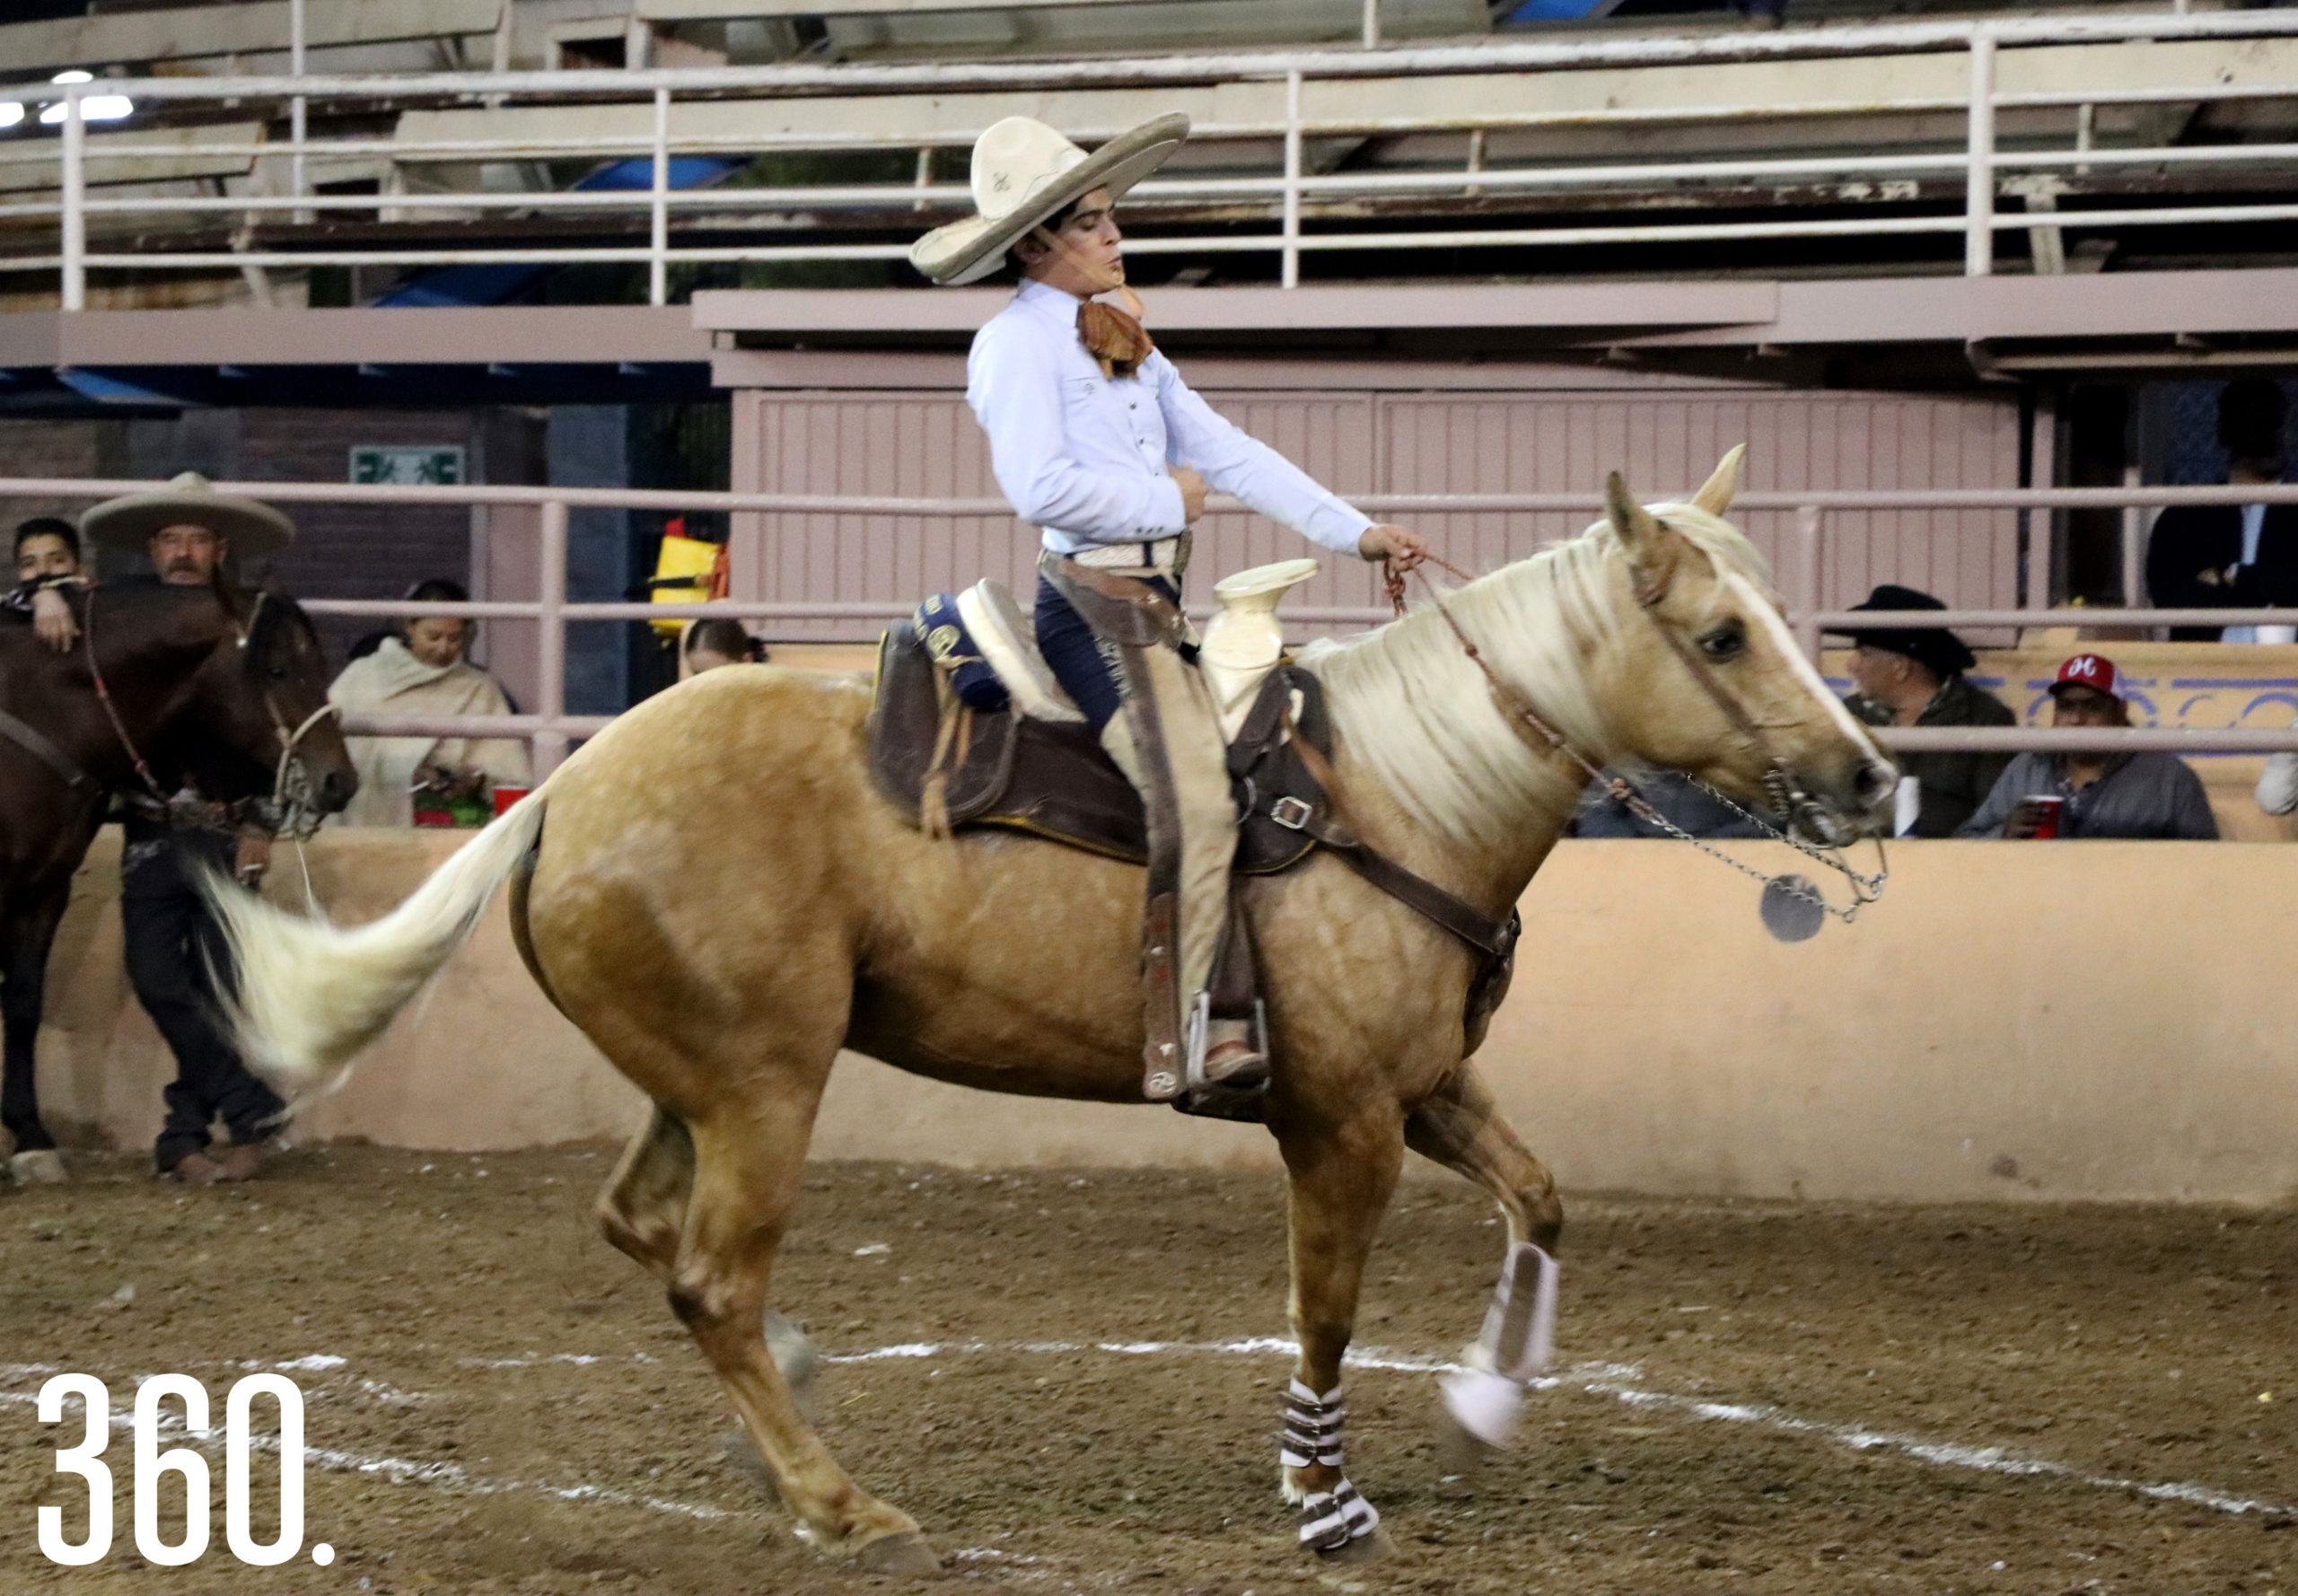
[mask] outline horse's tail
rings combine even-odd
[[[237,973],[236,993],[224,1005],[245,1058],[294,1101],[327,1094],[346,1078],[354,1061],[476,930],[487,906],[540,837],[548,788],[538,788],[464,845],[393,912],[368,925],[340,928],[321,918],[287,914],[214,876],[203,887],[224,927]]]

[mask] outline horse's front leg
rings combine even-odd
[[[65,1168],[39,1112],[36,1083],[36,1041],[42,1018],[46,971],[54,939],[69,897],[68,876],[60,887],[38,902],[23,907],[0,932],[0,1029],[5,1031],[0,1045],[0,1121],[12,1141],[9,1166],[16,1179],[26,1184],[59,1182],[66,1179]]]
[[[1410,1148],[1471,1180],[1495,1197],[1507,1223],[1510,1242],[1493,1305],[1468,1369],[1447,1379],[1446,1406],[1465,1436],[1488,1446],[1512,1442],[1524,1388],[1547,1364],[1557,1278],[1552,1253],[1563,1220],[1553,1177],[1516,1138],[1471,1063],[1464,1061],[1453,1076],[1420,1105],[1407,1121],[1406,1136]]]
[[[1365,1260],[1399,1172],[1404,1149],[1401,1116],[1393,1103],[1382,1101],[1346,1120],[1277,1129],[1289,1177],[1290,1318],[1300,1349],[1285,1401],[1280,1454],[1284,1495],[1300,1505],[1300,1539],[1304,1548],[1327,1556],[1364,1556],[1387,1548],[1377,1513],[1347,1480],[1343,1466],[1341,1364],[1353,1332]]]

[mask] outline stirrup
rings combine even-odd
[[[1260,1102],[1271,1079],[1265,1004],[1256,997],[1251,1016],[1244,1021],[1251,1057],[1215,1077],[1206,1069],[1212,1024],[1209,991],[1199,991],[1188,1016],[1184,1086],[1172,1103],[1179,1111],[1199,1116],[1256,1122],[1261,1118]]]

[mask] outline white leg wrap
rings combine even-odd
[[[1519,1242],[1510,1247],[1479,1340],[1469,1354],[1469,1368],[1446,1378],[1442,1384],[1448,1410],[1469,1433],[1494,1447],[1512,1444],[1525,1384],[1546,1370],[1551,1353],[1558,1276],[1556,1260],[1533,1243]]]
[[[1280,1439],[1280,1463],[1295,1469],[1315,1464],[1338,1469],[1343,1465],[1343,1433],[1346,1413],[1340,1387],[1320,1396],[1295,1379],[1289,1383],[1285,1404],[1284,1427]],[[1378,1513],[1344,1476],[1329,1490],[1308,1494],[1301,1504],[1298,1520],[1299,1542],[1306,1549],[1321,1552],[1337,1550],[1372,1532],[1380,1523]]]

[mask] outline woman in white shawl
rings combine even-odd
[[[490,675],[463,659],[470,626],[462,617],[411,618],[373,653],[351,662],[330,687],[329,698],[346,712],[405,716],[496,715],[513,713],[507,696]],[[531,776],[525,745],[513,739],[353,737],[346,739],[359,776],[358,794],[338,819],[342,825],[402,828],[413,824],[412,792],[422,785],[449,800],[478,795],[487,784],[527,783]],[[409,601],[466,602],[469,593],[454,582],[435,578],[417,584],[408,595]]]

